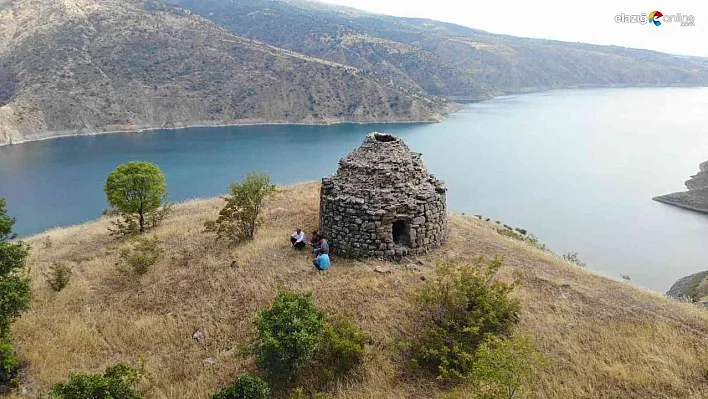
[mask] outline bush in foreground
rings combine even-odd
[[[212,399],[267,399],[270,395],[270,389],[267,383],[259,377],[250,375],[241,375],[232,385],[222,388],[220,391],[213,395]]]
[[[0,339],[0,385],[12,381],[20,365],[20,359],[14,355],[14,351],[12,345],[8,342],[1,338]]]
[[[417,301],[423,317],[424,328],[418,341],[413,346],[413,359],[416,364],[435,373],[438,379],[446,381],[467,381],[473,378],[477,349],[488,336],[506,336],[518,321],[519,302],[507,296],[513,290],[514,285],[493,280],[502,264],[502,260],[497,258],[488,262],[481,259],[476,266],[445,263],[437,265],[437,278],[431,283],[422,287],[418,293]]]
[[[258,314],[254,323],[258,331],[260,343],[255,350],[260,368],[275,382],[290,382],[295,380],[303,366],[311,360],[317,349],[324,324],[324,313],[314,305],[311,294],[302,295],[292,292],[280,290],[271,307],[262,311]]]
[[[323,375],[325,379],[330,380],[347,374],[360,364],[364,359],[366,347],[370,340],[369,335],[362,331],[350,321],[341,317],[336,317],[328,319],[322,331],[317,357],[320,366],[317,371]]]
[[[546,367],[548,363],[544,356],[537,352],[526,337],[515,337],[508,339],[488,335],[476,352],[471,374],[479,397],[484,398],[513,398],[523,391],[525,384],[532,380],[535,374]]]
[[[7,216],[5,208],[5,200],[0,197],[0,338],[6,338],[11,324],[21,313],[29,307],[30,297],[30,281],[27,274],[26,263],[29,252],[29,247],[21,241],[13,241],[17,236],[12,230],[16,220]]]
[[[136,389],[137,385],[140,380],[140,373],[133,368],[122,363],[117,364],[107,368],[103,374],[72,374],[67,382],[56,384],[49,393],[49,397],[55,399],[140,399],[143,397]]]
[[[5,200],[0,197],[0,384],[8,383],[16,373],[20,363],[19,359],[15,356],[9,340],[10,327],[12,323],[21,313],[29,307],[31,293],[30,288],[30,281],[26,266],[26,262],[29,252],[29,247],[21,241],[13,241],[18,236],[12,232],[16,220],[6,215]]]
[[[259,367],[276,386],[282,386],[303,380],[318,385],[326,383],[351,371],[363,361],[369,340],[369,336],[348,320],[340,317],[327,318],[322,310],[316,307],[310,294],[301,294],[280,290],[271,307],[259,313],[254,323],[258,331],[260,342],[255,349]]]

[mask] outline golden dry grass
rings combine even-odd
[[[144,385],[149,398],[205,398],[243,372],[254,369],[252,360],[239,358],[227,351],[253,338],[252,316],[270,304],[279,284],[298,291],[313,291],[316,303],[330,312],[347,315],[371,335],[375,346],[359,380],[341,382],[330,390],[334,396],[345,398],[424,398],[440,396],[442,390],[433,383],[407,373],[393,343],[400,337],[415,337],[416,331],[410,294],[423,283],[419,274],[433,275],[429,260],[448,258],[470,263],[479,256],[505,256],[502,279],[520,278],[521,286],[513,293],[524,303],[520,328],[551,361],[551,366],[532,381],[530,398],[708,398],[708,315],[696,308],[586,272],[523,243],[497,234],[495,225],[464,215],[451,215],[450,244],[429,254],[418,272],[377,260],[355,261],[335,259],[329,273],[320,276],[311,268],[309,253],[292,251],[287,237],[297,225],[309,231],[316,229],[319,185],[311,183],[284,188],[266,207],[266,223],[253,242],[231,250],[203,232],[203,223],[216,215],[223,201],[216,199],[192,201],[176,206],[173,216],[154,232],[167,250],[165,258],[141,278],[118,271],[118,250],[123,244],[107,236],[107,220],[51,231],[26,240],[32,245],[31,266],[34,298],[31,309],[18,320],[13,329],[17,350],[29,363],[26,379],[30,397],[36,397],[73,371],[96,372],[118,361],[143,364],[149,378]],[[75,273],[68,287],[60,293],[52,292],[42,275],[55,261],[73,265]],[[203,329],[206,338],[201,344],[190,338],[195,329]],[[372,271],[376,265],[393,266],[393,273],[382,274]],[[205,368],[204,359],[212,358],[217,362]],[[463,389],[451,396],[470,397]],[[229,267],[233,259],[239,262],[237,270]]]

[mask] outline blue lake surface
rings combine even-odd
[[[318,179],[336,171],[338,160],[359,145],[366,134],[375,130],[399,134],[414,151],[421,152],[429,170],[447,182],[449,209],[483,216],[528,229],[557,253],[576,252],[589,267],[611,276],[630,275],[634,284],[664,292],[679,277],[708,268],[708,215],[691,212],[651,201],[654,196],[684,189],[683,182],[698,170],[698,164],[708,159],[708,88],[653,88],[560,91],[505,97],[469,105],[439,124],[389,124],[313,126],[287,125],[198,128],[62,138],[0,147],[0,196],[7,199],[9,213],[18,218],[17,231],[22,235],[36,234],[54,226],[71,225],[96,218],[107,207],[103,187],[107,175],[116,165],[136,159],[157,163],[166,174],[171,200],[216,196],[226,191],[227,185],[253,170],[268,172],[275,182],[284,184]]]

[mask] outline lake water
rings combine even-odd
[[[106,176],[116,165],[136,159],[157,163],[166,174],[171,200],[213,196],[225,192],[228,184],[252,170],[268,172],[276,182],[284,184],[317,179],[336,170],[338,160],[359,145],[367,132],[384,131],[400,135],[414,151],[422,152],[428,169],[447,182],[449,209],[482,215],[527,229],[557,253],[576,252],[592,268],[610,276],[629,275],[635,284],[664,292],[679,277],[708,268],[708,216],[653,202],[651,197],[683,189],[683,182],[698,170],[698,164],[708,159],[708,89],[653,88],[558,91],[507,97],[470,105],[439,124],[390,124],[314,126],[289,125],[200,128],[64,138],[0,147],[0,196],[7,199],[9,213],[18,218],[17,231],[22,235],[34,234],[51,227],[69,225],[96,218],[107,205],[102,191]]]

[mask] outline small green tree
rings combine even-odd
[[[123,248],[120,252],[120,259],[138,275],[143,275],[155,264],[162,258],[164,251],[160,246],[159,241],[156,237],[153,238],[139,237],[134,239],[131,247]]]
[[[268,399],[270,396],[270,389],[267,383],[259,377],[247,374],[241,376],[231,385],[223,388],[212,396],[212,399]]]
[[[72,270],[70,266],[61,263],[57,263],[52,265],[48,271],[45,276],[49,285],[54,291],[58,292],[64,289],[68,284],[72,275]]]
[[[299,375],[299,371],[310,361],[317,351],[320,336],[324,323],[324,313],[314,305],[311,294],[300,294],[284,290],[280,290],[270,308],[259,312],[254,322],[260,341],[255,350],[259,367],[276,383],[293,382]]]
[[[49,398],[60,399],[140,399],[143,397],[136,389],[141,377],[139,372],[135,369],[122,363],[117,364],[107,368],[103,374],[72,374],[66,383],[59,383],[55,385],[49,393]]]
[[[528,339],[524,337],[516,336],[509,339],[488,335],[485,340],[476,351],[475,358],[471,373],[480,398],[500,398],[511,399],[517,396],[534,376],[548,365],[548,362],[542,354],[538,353]]]
[[[166,199],[166,190],[167,186],[165,176],[157,165],[146,162],[130,162],[119,166],[109,174],[104,189],[109,204],[120,214],[122,219],[116,222],[117,232],[124,234],[130,234],[136,232],[143,233],[151,221],[159,223],[164,217],[161,212],[170,207],[163,208],[163,203]]]
[[[471,377],[475,359],[475,351],[488,335],[507,335],[518,320],[519,302],[507,296],[513,290],[514,285],[493,280],[502,263],[502,259],[496,258],[490,262],[480,259],[476,266],[456,264],[452,262],[439,264],[436,269],[437,277],[433,282],[422,287],[419,292],[417,299],[426,326],[423,330],[419,340],[413,347],[413,358],[416,363],[436,373],[438,379],[450,381],[465,381]]]
[[[241,183],[231,183],[229,196],[225,198],[226,204],[221,210],[217,219],[206,223],[205,228],[207,232],[213,232],[217,233],[217,239],[227,239],[233,244],[246,240],[252,240],[258,227],[262,224],[261,212],[264,200],[276,192],[276,186],[271,183],[268,175],[254,172],[244,178]]]

